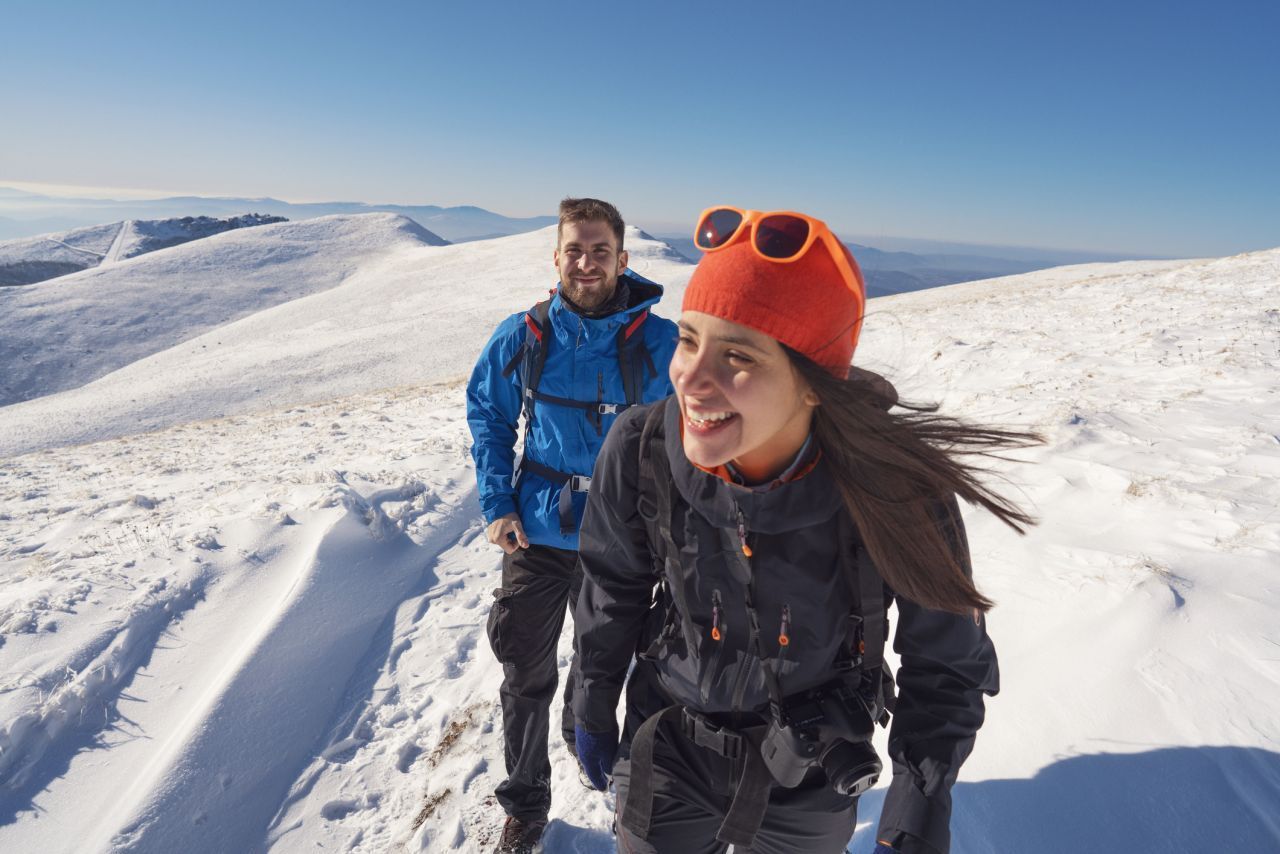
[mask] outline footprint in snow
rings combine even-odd
[[[321,807],[321,817],[329,821],[339,821],[345,818],[352,813],[357,811],[361,808],[354,800],[344,799],[327,802]]]
[[[470,660],[472,651],[476,648],[476,639],[474,634],[467,634],[459,640],[453,659],[446,663],[446,677],[450,679],[456,679],[461,676]]]
[[[482,758],[477,763],[468,773],[463,780],[462,787],[463,792],[469,792],[473,783],[478,779],[482,778],[487,772],[489,766],[487,760]]]
[[[403,745],[398,749],[396,765],[397,769],[400,773],[408,773],[416,760],[423,752],[421,747],[415,743],[410,742]]]

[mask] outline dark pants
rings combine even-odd
[[[642,840],[616,821],[618,854],[724,854],[729,847],[715,838],[732,801],[741,772],[741,762],[734,762],[690,742],[674,722],[660,725],[654,743],[652,820],[648,837]],[[737,849],[734,854],[841,854],[856,829],[857,799],[839,794],[829,786],[821,771],[814,769],[796,789],[773,787],[754,845],[746,852]],[[629,737],[644,718],[661,708],[665,701],[654,684],[650,666],[640,662],[633,671],[628,687],[627,733]],[[623,804],[629,791],[632,769],[627,744],[613,770],[617,804]]]
[[[500,691],[507,779],[495,788],[495,795],[507,814],[521,819],[546,818],[551,802],[548,738],[551,702],[557,689],[557,651],[567,607],[574,608],[582,585],[577,552],[534,544],[502,558],[502,586],[494,592],[495,600],[488,619],[487,630],[491,646],[505,673]],[[574,743],[574,719],[570,702],[577,667],[576,642],[564,694],[565,706],[561,722],[562,736],[571,750]]]

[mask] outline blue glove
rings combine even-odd
[[[575,745],[579,761],[592,784],[600,791],[606,790],[619,745],[619,737],[616,730],[606,733],[590,733],[578,724],[575,728]]]
[[[873,854],[895,854],[895,850],[884,843],[879,842],[873,852]]]

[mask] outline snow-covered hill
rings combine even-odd
[[[0,287],[26,285],[98,266],[103,261],[128,224],[124,222],[115,222],[55,233],[0,242]]]
[[[360,216],[339,216],[232,231],[26,287],[0,289],[0,363],[7,367],[0,381],[0,406],[75,388],[211,330],[280,304],[333,288],[397,251],[443,245],[443,241],[411,220],[392,214],[368,214]]]
[[[553,277],[548,232],[460,246],[395,248],[336,287],[259,312],[213,331],[229,344],[211,359],[190,339],[77,390],[0,409],[0,439],[15,455],[0,463],[0,851],[484,851],[501,817],[490,795],[503,770],[496,704],[500,674],[483,634],[499,557],[481,535],[459,382],[499,318],[534,301]],[[989,619],[1001,656],[1004,686],[955,791],[955,854],[1280,850],[1280,632],[1280,386],[1280,250],[1217,260],[1088,265],[874,300],[857,360],[892,377],[908,399],[940,399],[949,413],[1043,430],[1049,442],[1004,471],[1039,512],[1043,524],[1022,540],[975,513],[967,518],[979,583],[1000,603]],[[555,749],[549,852],[612,852],[610,798],[580,788],[568,753]],[[665,311],[674,315],[689,269],[632,234],[633,267],[674,286]],[[866,795],[851,852],[868,853],[883,788]]]
[[[231,230],[281,222],[285,218],[254,214],[244,214],[221,219],[203,216],[189,216],[160,220],[128,220],[28,238],[0,242],[0,287],[32,284],[188,242]]]
[[[83,281],[83,291],[94,294],[91,312],[81,291],[67,295],[50,284],[28,298],[27,315],[5,307],[0,291],[0,329],[6,330],[0,361],[10,362],[8,330],[43,357],[40,373],[30,368],[23,388],[47,387],[72,390],[0,409],[0,455],[145,431],[174,424],[401,385],[453,379],[466,374],[498,319],[542,299],[557,280],[552,260],[555,227],[510,237],[454,246],[428,247],[413,235],[421,229],[411,221],[388,213],[305,221],[230,234],[146,256],[128,264],[167,263],[152,275],[126,279],[126,264],[109,282]],[[632,228],[627,241],[633,270],[677,288],[661,309],[672,313],[691,268],[665,245]],[[322,227],[340,232],[262,246],[279,231]],[[207,279],[199,288],[190,287],[197,270]],[[169,349],[162,349],[157,329],[166,333]],[[159,313],[154,305],[166,299],[171,307]],[[85,366],[85,349],[93,350],[92,366]],[[122,291],[128,296],[114,301],[109,294]],[[103,378],[78,388],[92,376]],[[256,239],[247,246],[235,239]]]
[[[153,220],[198,215],[217,217],[235,216],[248,211],[259,211],[298,220],[335,215],[356,215],[380,212],[397,214],[411,218],[447,240],[460,242],[521,233],[555,224],[556,216],[510,217],[470,205],[457,206],[376,204],[337,201],[310,203],[293,203],[271,198],[246,198],[185,196],[157,199],[118,200],[53,197],[0,187],[0,239],[27,237],[49,231],[80,227],[112,220]]]

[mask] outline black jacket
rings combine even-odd
[[[766,711],[769,698],[759,661],[748,644],[744,583],[734,575],[736,558],[724,552],[736,543],[741,520],[751,548],[763,655],[772,661],[786,695],[830,681],[837,658],[847,654],[853,596],[841,573],[843,506],[836,485],[821,460],[808,475],[764,493],[738,487],[689,464],[681,446],[678,403],[672,397],[654,406],[665,406],[665,447],[673,482],[672,538],[679,555],[659,567],[637,504],[641,431],[649,407],[634,407],[617,420],[597,461],[579,542],[584,581],[575,616],[581,678],[573,703],[579,724],[589,731],[606,732],[615,728],[617,703],[633,656],[648,649],[662,627],[665,602],[654,600],[655,583],[664,575],[667,586],[680,585],[686,613],[674,641],[659,648],[654,662],[662,687],[676,701],[700,712]],[[879,834],[905,852],[948,852],[951,788],[984,717],[983,694],[998,690],[996,655],[983,625],[971,618],[925,609],[899,596],[894,647],[901,657],[898,700],[889,740],[895,775],[883,807]],[[777,640],[783,609],[790,613],[789,643],[784,649]],[[967,567],[967,549],[962,528],[955,528],[954,539]],[[712,640],[713,608],[719,615],[720,640]]]

